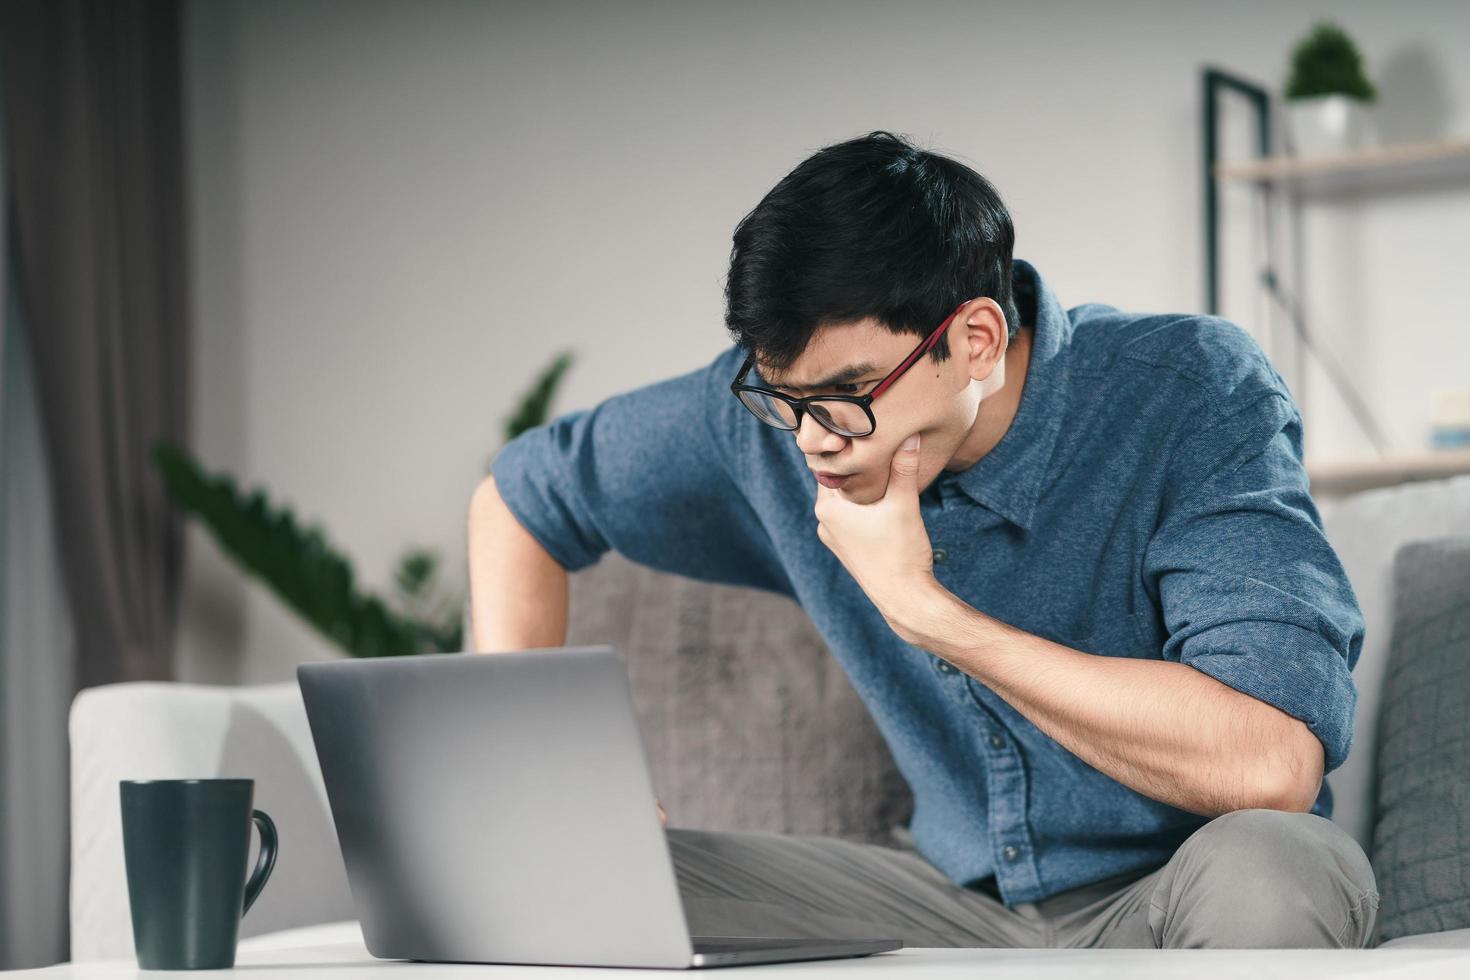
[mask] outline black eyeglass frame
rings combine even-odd
[[[855,404],[862,408],[869,422],[868,431],[860,433],[847,432],[835,427],[825,413],[813,411],[812,415],[824,428],[846,438],[865,438],[876,432],[876,420],[871,409],[872,402],[900,378],[908,369],[937,344],[960,311],[968,304],[967,300],[962,303],[891,372],[869,393],[862,395],[819,395],[796,398],[766,387],[744,384],[744,380],[754,365],[754,355],[748,356],[730,387],[732,392],[746,409],[761,422],[783,431],[797,431],[810,404],[820,402],[841,402]],[[791,406],[796,421],[790,426],[780,425],[758,413],[739,396],[742,391],[757,393],[779,400]]]

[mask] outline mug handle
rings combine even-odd
[[[252,819],[260,834],[260,849],[255,867],[245,887],[242,916],[247,913],[261,891],[273,871],[278,849],[278,835],[274,822],[263,810],[252,810]]]

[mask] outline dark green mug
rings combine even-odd
[[[249,779],[122,780],[120,787],[125,860],[136,953],[140,969],[220,969],[234,966],[240,919],[255,901],[274,867],[279,839],[270,816],[253,808],[254,781]],[[258,827],[261,839],[258,860],[247,882],[246,871],[252,822]]]

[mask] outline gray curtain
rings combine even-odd
[[[148,455],[158,440],[184,444],[186,434],[187,346],[179,3],[168,0],[8,0],[0,5],[0,85],[3,89],[15,283],[29,336],[60,535],[61,560],[76,628],[76,686],[170,676],[181,563],[182,529]]]
[[[68,958],[68,819],[67,714],[72,692],[72,634],[56,543],[56,525],[28,347],[6,279],[0,279],[0,293],[9,293],[0,338],[0,970],[39,967]]]
[[[67,709],[77,688],[106,682],[170,677],[182,548],[181,529],[148,456],[156,441],[185,442],[188,391],[179,4],[173,0],[0,0],[0,230],[0,311],[0,608],[0,969],[46,965],[68,958],[68,798]]]

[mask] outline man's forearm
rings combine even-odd
[[[564,645],[567,625],[568,574],[520,524],[499,497],[493,479],[487,478],[476,490],[471,501],[468,520],[468,553],[472,631],[470,650],[488,652]]]
[[[1064,747],[1095,768],[1144,795],[1207,817],[1245,808],[1310,809],[1322,777],[1321,745],[1299,721],[1186,665],[1169,661],[1101,656],[1081,652],[1019,630],[979,612],[947,592],[926,593],[911,641],[978,679]]]

